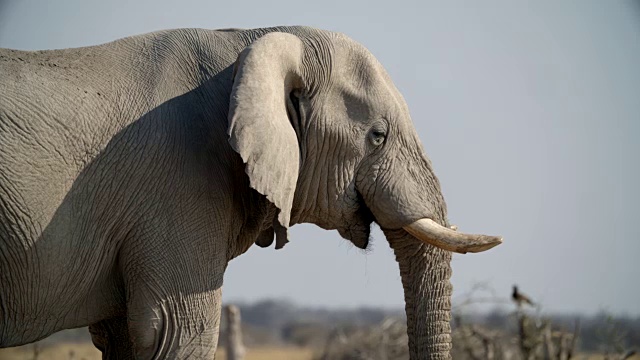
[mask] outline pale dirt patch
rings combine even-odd
[[[12,348],[4,349],[0,349],[0,360],[31,360],[35,359],[42,360],[46,359],[49,360],[79,360],[83,359],[88,360],[101,360],[101,352],[95,348],[92,344],[88,343],[83,344],[69,343],[60,344],[38,348],[36,358],[36,352],[33,344]]]

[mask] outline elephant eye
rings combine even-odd
[[[384,141],[386,137],[386,132],[383,130],[377,129],[375,129],[371,131],[370,139],[371,143],[375,146],[380,146]]]

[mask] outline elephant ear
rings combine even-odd
[[[230,102],[228,135],[231,146],[239,154],[246,165],[245,171],[249,178],[251,187],[267,197],[278,209],[277,223],[286,230],[289,226],[292,206],[299,170],[299,146],[296,133],[289,119],[287,111],[287,98],[293,90],[302,86],[301,73],[303,50],[303,42],[294,35],[282,33],[269,33],[258,39],[240,53],[234,69],[234,80]]]

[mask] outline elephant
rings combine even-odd
[[[373,222],[381,228],[396,257],[403,288],[411,359],[450,359],[451,253],[482,252],[503,242],[500,236],[468,234],[452,229],[439,182],[412,123],[407,104],[380,63],[365,47],[341,33],[298,26],[254,29],[174,29],[133,36],[96,46],[42,51],[0,49],[0,348],[30,343],[64,329],[88,326],[94,343],[106,358],[214,358],[219,330],[223,276],[228,263],[254,245],[281,248],[288,242],[288,227],[308,222],[338,233],[359,248],[367,249]]]

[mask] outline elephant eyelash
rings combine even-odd
[[[387,136],[386,131],[377,129],[371,131],[370,140],[374,146],[378,146],[382,145],[385,141]]]

